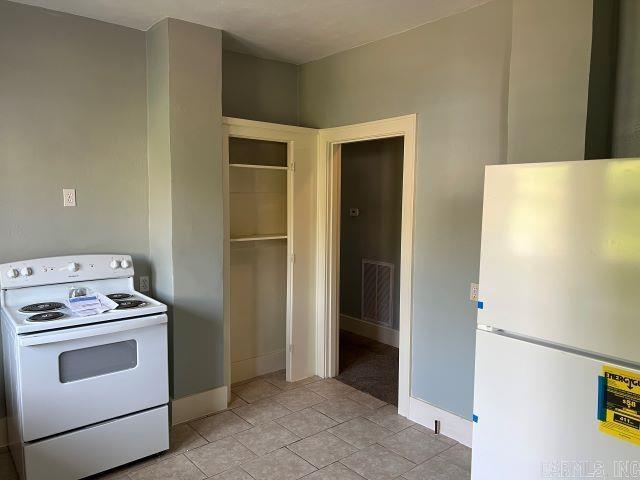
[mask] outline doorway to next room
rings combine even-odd
[[[398,391],[400,276],[404,137],[380,139],[347,143],[341,145],[340,191],[339,334],[339,372],[337,379],[390,404],[398,405]]]

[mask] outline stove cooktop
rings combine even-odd
[[[21,302],[17,301],[11,305],[4,304],[3,314],[12,320],[16,333],[21,334],[89,324],[155,314],[166,312],[166,306],[136,291],[128,291],[114,288],[110,290],[101,290],[105,293],[110,291],[106,296],[118,304],[116,308],[94,315],[82,316],[74,313],[62,302],[49,299],[28,298]],[[62,292],[57,292],[66,294],[67,288]]]
[[[21,307],[18,311],[21,313],[38,313],[27,318],[28,321],[49,321],[58,319],[64,317],[64,313],[58,311],[67,308],[64,303],[50,301],[52,302],[41,302],[28,305]],[[112,293],[105,296],[118,304],[116,310],[139,308],[148,305],[148,302],[136,299],[132,293]]]

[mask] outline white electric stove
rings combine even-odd
[[[98,473],[165,450],[169,449],[167,326],[166,306],[135,290],[133,282],[134,271],[131,257],[127,255],[79,255],[22,261],[0,265],[0,299],[9,442],[16,467],[23,480],[74,480]],[[83,291],[101,293],[117,303],[114,309],[86,317],[73,312],[66,304],[71,291]]]

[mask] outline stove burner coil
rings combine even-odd
[[[57,302],[41,302],[43,303],[38,303],[25,306],[19,309],[19,311],[24,313],[47,312],[57,310],[64,308],[65,306],[64,304]]]
[[[56,311],[47,311],[49,312],[40,313],[30,316],[27,320],[31,322],[43,322],[55,320],[64,317],[64,313]]]
[[[116,300],[116,303],[118,303],[118,307],[115,308],[118,309],[127,309],[139,307],[147,305],[145,304],[147,303],[139,300],[119,300],[121,301]]]
[[[120,300],[127,299],[132,297],[132,295],[128,293],[115,293],[107,295],[107,299],[108,298],[112,300]]]

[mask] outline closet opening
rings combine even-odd
[[[398,405],[401,240],[402,224],[404,136],[343,143],[340,148],[339,187],[339,260],[338,264],[339,296],[338,380],[390,404]]]
[[[290,310],[288,244],[289,238],[288,143],[230,136],[228,140],[228,206],[229,238],[229,286],[230,384],[237,384],[273,372],[281,372],[283,377],[286,366],[287,320]]]

